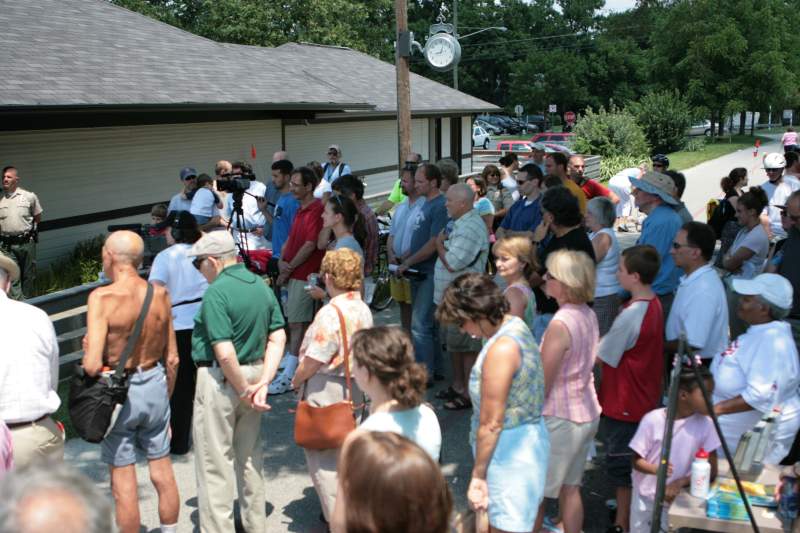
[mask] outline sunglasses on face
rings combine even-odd
[[[193,266],[199,271],[201,270],[202,264],[207,258],[208,257],[198,256],[192,262]]]
[[[529,181],[527,180],[515,180],[518,185],[521,186],[527,183]]]
[[[796,223],[800,223],[800,215],[790,215],[786,209],[781,209],[780,212],[782,217],[787,218],[789,218],[792,222]]]

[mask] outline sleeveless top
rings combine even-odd
[[[469,393],[473,406],[470,435],[470,443],[475,444],[480,417],[480,394],[483,364],[490,349],[497,340],[504,337],[512,339],[519,346],[521,359],[520,366],[514,374],[506,403],[503,425],[503,430],[510,429],[525,424],[533,424],[541,419],[544,400],[544,378],[539,348],[529,328],[520,318],[513,316],[505,321],[495,335],[488,339],[478,356],[470,375],[469,384]]]
[[[518,289],[524,293],[527,298],[527,303],[524,312],[524,317],[523,319],[526,325],[532,330],[536,312],[536,304],[535,295],[530,286],[520,282],[517,282],[510,285],[504,289],[504,294],[513,287]]]
[[[619,244],[613,229],[609,228],[602,228],[600,231],[589,234],[592,241],[596,235],[603,234],[608,235],[611,240],[611,245],[602,261],[599,262],[596,267],[596,287],[594,297],[598,298],[615,294],[621,291],[621,287],[616,276],[621,253]]]
[[[547,398],[543,412],[545,416],[552,416],[578,423],[584,423],[592,421],[599,417],[601,410],[594,385],[593,370],[599,339],[599,329],[595,313],[585,304],[566,304],[558,309],[551,322],[560,321],[565,325],[571,338],[570,346],[564,355]]]

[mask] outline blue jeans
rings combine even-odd
[[[441,345],[439,337],[439,326],[434,317],[435,306],[433,302],[434,282],[432,271],[424,280],[411,280],[412,316],[411,331],[416,361],[425,364],[430,380],[433,376],[436,361],[441,359]]]

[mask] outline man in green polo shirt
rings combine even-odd
[[[187,254],[210,284],[204,295],[202,305],[196,317],[192,338],[192,357],[198,368],[194,407],[193,437],[194,441],[200,527],[203,532],[234,532],[232,497],[238,484],[242,523],[246,531],[266,531],[266,518],[263,507],[265,498],[262,473],[261,413],[270,409],[266,402],[268,386],[276,373],[286,342],[282,313],[273,292],[263,280],[238,263],[234,241],[228,231],[216,231],[206,234],[194,244]]]

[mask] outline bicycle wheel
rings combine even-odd
[[[377,278],[372,300],[369,307],[376,311],[382,311],[389,307],[393,300],[390,287],[390,279],[388,273],[382,274]]]

